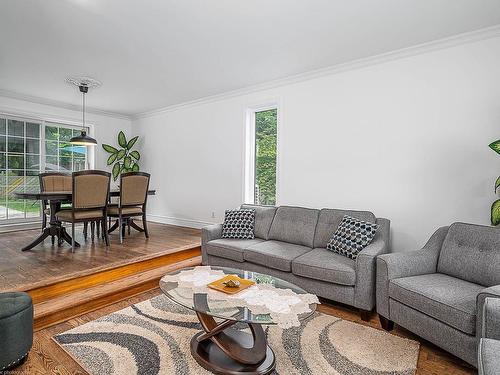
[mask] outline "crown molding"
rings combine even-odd
[[[72,104],[60,101],[28,95],[8,90],[0,89],[0,96],[9,98],[19,100],[25,101],[37,104],[46,105],[74,111],[81,111],[82,107],[79,105]],[[108,111],[90,107],[86,107],[86,113],[90,113],[105,116],[116,118],[131,120],[133,118],[126,114]]]
[[[474,31],[463,33],[440,39],[392,51],[331,66],[294,75],[264,83],[209,96],[194,100],[168,106],[132,115],[131,118],[136,119],[146,118],[178,110],[240,96],[296,83],[345,72],[409,57],[449,48],[459,45],[475,42],[500,36],[500,25],[496,25],[491,27],[479,29]]]

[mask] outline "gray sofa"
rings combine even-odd
[[[373,213],[365,211],[351,211],[332,209],[314,209],[285,206],[278,207],[245,205],[241,208],[252,208],[256,210],[255,227],[255,240],[221,239],[222,223],[202,228],[202,264],[209,265],[231,267],[272,275],[291,282],[316,295],[356,307],[361,310],[361,317],[365,320],[369,319],[369,313],[375,305],[376,256],[389,252],[390,221],[386,219],[376,218]],[[372,242],[360,252],[356,261],[325,249],[327,244],[345,214],[366,221],[378,223],[379,228]]]
[[[377,310],[383,327],[387,330],[392,329],[394,322],[441,347],[475,366],[477,365],[477,348],[482,329],[482,316],[485,297],[500,296],[500,228],[460,223],[455,223],[450,226],[439,228],[431,237],[423,249],[406,253],[395,253],[382,255],[377,258]]]
[[[481,337],[478,349],[478,365],[479,375],[496,375],[500,374],[500,298],[485,298],[482,319],[482,328]]]

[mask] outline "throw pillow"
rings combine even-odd
[[[367,222],[345,215],[332,237],[327,245],[327,249],[352,259],[356,259],[360,251],[372,241],[376,233],[378,225],[373,223]]]
[[[237,239],[254,239],[255,211],[254,209],[239,209],[235,210],[226,210],[225,215],[224,222],[222,228],[222,238]]]

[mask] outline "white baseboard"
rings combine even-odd
[[[203,227],[210,225],[215,224],[214,222],[209,222],[198,220],[189,219],[157,215],[148,214],[147,219],[148,221],[160,223],[186,227],[200,229]]]

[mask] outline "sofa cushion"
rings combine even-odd
[[[292,261],[292,272],[296,275],[318,280],[349,286],[355,285],[356,277],[356,262],[353,260],[332,252],[323,248],[316,248],[298,257]]]
[[[500,359],[499,355],[500,351],[500,341],[492,339],[488,339],[482,338],[480,342],[478,350],[478,365],[479,375],[496,375],[500,374]]]
[[[443,243],[438,262],[438,272],[457,277],[461,279],[486,286],[491,286],[500,284],[500,228],[461,223],[455,223],[450,226]]]
[[[337,229],[344,216],[347,215],[366,222],[375,223],[376,219],[375,215],[372,212],[364,211],[340,210],[336,209],[321,209],[319,215],[315,232],[314,243],[314,248],[326,248],[327,244]]]
[[[221,238],[242,239],[254,239],[255,210],[251,209],[241,209],[237,210],[225,210],[225,216],[222,228]]]
[[[269,231],[276,211],[276,207],[272,206],[253,205],[249,204],[245,204],[240,207],[243,209],[255,209],[255,237],[261,238],[267,240],[269,235]]]
[[[265,241],[261,239],[218,239],[210,241],[206,244],[206,250],[209,255],[215,256],[240,262],[244,262],[243,252],[247,247]]]
[[[311,247],[312,249],[313,245],[314,235],[318,217],[319,211],[314,209],[296,207],[283,206],[278,207],[271,226],[269,234],[269,239],[291,243]]]
[[[392,280],[389,284],[389,297],[438,320],[463,332],[471,335],[475,334],[476,316],[476,296],[483,288],[482,286],[443,274],[436,273],[396,279]]]
[[[292,260],[305,253],[312,250],[310,248],[303,246],[279,241],[269,240],[251,246],[244,250],[244,260],[253,263],[288,272],[291,272],[291,266]]]

